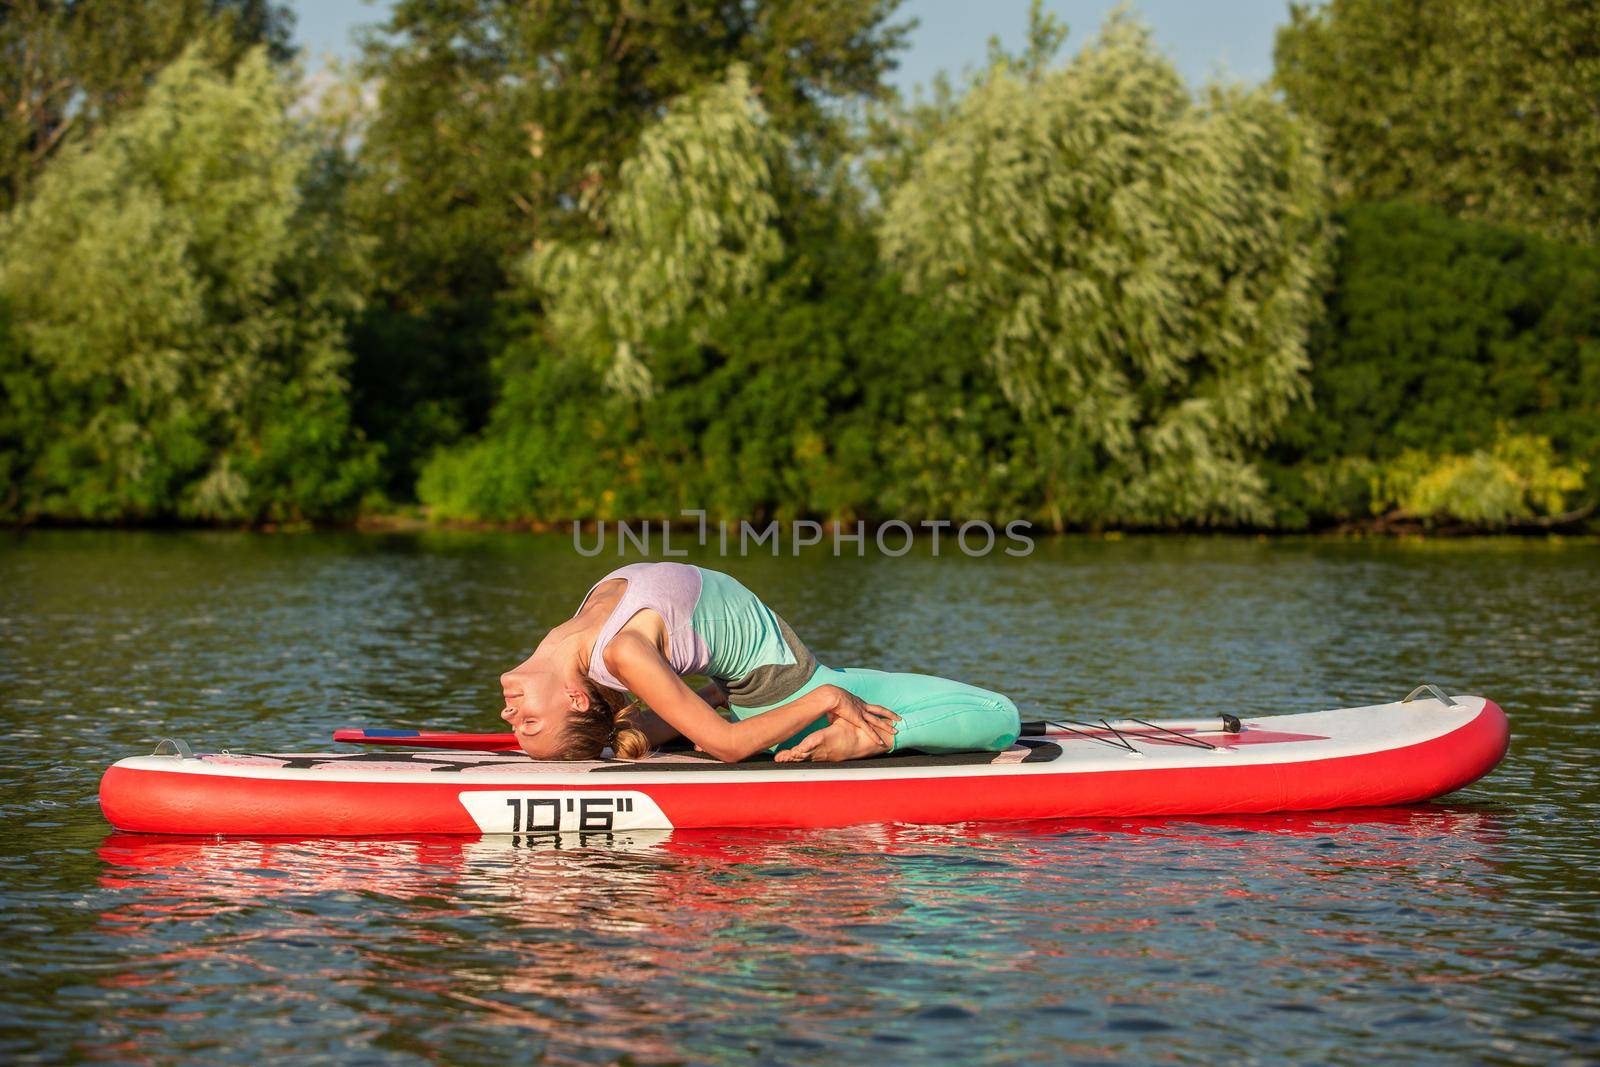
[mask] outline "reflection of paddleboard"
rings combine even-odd
[[[367,836],[384,834],[597,832],[680,827],[837,826],[875,822],[944,823],[984,820],[1291,811],[1411,803],[1448,793],[1489,772],[1507,748],[1507,722],[1498,705],[1479,696],[1434,697],[1377,706],[1245,720],[1237,733],[1125,728],[1121,725],[1024,738],[1006,752],[929,756],[910,753],[845,763],[779,764],[765,760],[726,765],[691,753],[661,754],[643,761],[537,762],[518,754],[437,751],[336,754],[190,754],[182,744],[174,754],[129,757],[110,767],[101,782],[101,807],[113,825],[129,831],[194,834]]]

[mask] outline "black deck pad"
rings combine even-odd
[[[332,766],[355,764],[383,764],[402,763],[409,764],[420,770],[450,772],[507,762],[503,755],[486,756],[472,753],[451,754],[436,752],[402,752],[370,750],[354,753],[312,754],[240,753],[240,755],[283,761],[283,769],[317,769]]]
[[[633,773],[718,771],[759,773],[772,770],[825,772],[843,770],[871,771],[876,769],[987,765],[996,762],[999,752],[968,752],[934,755],[912,749],[899,754],[847,761],[813,763],[805,762],[778,764],[770,755],[762,754],[738,763],[724,763],[699,753],[692,762],[659,762],[648,760],[637,762],[611,761],[593,768],[594,773]],[[1058,744],[1026,741],[1018,742],[1031,749],[1022,762],[1037,762],[1053,758],[1062,752]]]

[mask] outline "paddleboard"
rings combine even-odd
[[[1408,804],[1450,793],[1489,772],[1505,754],[1507,720],[1495,702],[1479,696],[1435,695],[1380,705],[1239,720],[1234,732],[1199,710],[1189,719],[1218,722],[1214,732],[1156,723],[1151,729],[1124,728],[1127,721],[1027,737],[1002,753],[902,754],[843,763],[787,764],[761,758],[728,765],[694,752],[663,753],[641,761],[539,762],[518,753],[471,751],[193,754],[185,744],[165,743],[175,751],[122,759],[107,769],[100,786],[100,806],[113,826],[132,833],[357,836],[432,834],[600,833],[711,827],[826,827],[868,823],[942,824],[984,820],[1262,813]]]

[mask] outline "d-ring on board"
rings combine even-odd
[[[1410,702],[1425,692],[1429,693],[1448,707],[1457,706],[1457,701],[1451,697],[1438,687],[1429,683],[1424,683],[1413,690],[1401,703]]]

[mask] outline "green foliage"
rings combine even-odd
[[[883,227],[885,246],[914,286],[988,322],[987,353],[1003,389],[1025,418],[1046,468],[1046,507],[1056,523],[1230,523],[1264,519],[1263,486],[1250,451],[1266,441],[1304,389],[1306,333],[1316,314],[1329,237],[1322,168],[1306,130],[1265,92],[1214,88],[1195,101],[1172,65],[1153,50],[1145,29],[1117,15],[1093,44],[1062,69],[1048,69],[1043,52],[1053,38],[1038,29],[1024,62],[1000,61],[971,88],[888,200]]]
[[[1278,472],[1278,484],[1292,486],[1301,499],[1296,503],[1310,506],[1318,520],[1360,524],[1376,517],[1385,521],[1421,520],[1424,524],[1455,523],[1482,529],[1498,529],[1514,523],[1531,523],[1583,513],[1581,508],[1568,510],[1579,498],[1589,466],[1581,461],[1568,462],[1544,436],[1512,433],[1503,425],[1486,446],[1464,454],[1411,448],[1385,459],[1347,455]],[[1279,523],[1293,528],[1307,524],[1306,511],[1287,511]]]
[[[374,458],[347,433],[342,322],[359,304],[348,277],[358,253],[301,195],[310,153],[287,116],[293,93],[258,50],[240,59],[231,78],[215,72],[197,47],[170,65],[150,88],[143,104],[114,120],[91,142],[62,156],[40,180],[32,197],[0,225],[0,298],[12,313],[12,342],[3,348],[7,419],[0,431],[14,478],[8,515],[92,520],[176,518],[235,521],[321,515],[349,507],[373,474]]]
[[[906,31],[889,20],[898,0],[690,0],[667,6],[616,0],[398,0],[348,76],[295,86],[280,76],[290,16],[275,0],[21,0],[0,10],[0,520],[263,522],[347,514],[359,501],[420,495],[438,517],[532,520],[665,517],[704,507],[716,518],[1019,518],[1075,526],[1406,524],[1547,526],[1600,503],[1600,66],[1600,13],[1571,1],[1410,3],[1340,0],[1295,11],[1279,38],[1277,83],[1287,98],[1220,85],[1193,93],[1135,23],[1119,14],[1075,60],[1055,62],[1066,31],[1036,0],[1025,47],[904,106],[881,82]],[[1332,191],[1349,198],[1332,273]]]
[[[755,5],[742,0],[693,0],[666,8],[639,7],[621,0],[563,0],[537,5],[471,0],[447,4],[400,0],[386,25],[367,41],[364,71],[378,83],[378,108],[363,136],[363,159],[374,179],[372,212],[398,240],[389,251],[406,261],[389,264],[399,276],[442,283],[464,260],[510,265],[534,238],[563,238],[590,228],[578,203],[609,181],[668,103],[724,76],[730,66],[744,64],[776,128],[812,144],[838,138],[829,109],[841,101],[877,96],[906,28],[887,24],[897,0],[779,0]]]
[[[442,517],[516,519],[675,517],[682,508],[707,508],[715,520],[810,515],[840,518],[981,515],[1011,518],[1032,493],[1033,470],[1008,407],[980,358],[972,322],[903,293],[897,281],[882,274],[872,245],[857,223],[838,218],[794,235],[772,281],[714,315],[703,307],[649,337],[657,394],[646,402],[605,389],[592,362],[553,358],[535,339],[509,353],[506,392],[482,440],[439,455],[425,470],[419,494]]]
[[[770,191],[769,161],[782,150],[761,106],[752,99],[746,70],[736,66],[724,81],[678,100],[659,124],[642,136],[636,155],[622,166],[616,190],[595,213],[603,220],[603,237],[580,242],[551,242],[540,245],[524,264],[525,277],[544,298],[548,327],[559,351],[609,361],[605,376],[609,386],[638,397],[650,394],[653,380],[640,348],[647,333],[669,326],[693,311],[712,318],[724,312],[728,300],[745,294],[764,278],[769,264],[781,254],[782,242],[773,226],[777,206]]]
[[[912,168],[956,112],[962,100],[949,73],[942,70],[934,74],[927,87],[915,86],[910,103],[896,94],[867,108],[857,150],[869,185],[878,198],[883,201],[911,178]],[[1068,27],[1043,9],[1042,0],[1031,0],[1028,34],[1022,52],[1012,56],[1002,49],[998,37],[989,38],[989,66],[990,70],[1003,66],[1026,77],[1034,77],[1046,70],[1068,37]]]
[[[1410,453],[1403,471],[1474,454],[1482,471],[1503,462],[1527,473],[1535,468],[1497,438],[1547,438],[1567,469],[1588,469],[1587,498],[1600,493],[1600,249],[1564,244],[1495,225],[1452,219],[1437,209],[1405,204],[1356,206],[1345,213],[1335,288],[1329,299],[1329,315],[1313,346],[1312,404],[1285,424],[1273,456],[1284,467],[1275,474],[1280,522],[1294,526],[1420,504],[1431,497],[1411,497],[1377,469]],[[1531,490],[1522,497],[1535,515],[1560,511],[1547,491]],[[1524,513],[1497,505],[1480,509],[1508,520]],[[1444,510],[1460,519],[1472,517],[1452,507]]]
[[[905,31],[888,20],[898,0],[692,0],[671,5],[641,5],[623,0],[560,0],[532,5],[489,0],[402,0],[367,44],[363,69],[377,93],[377,108],[360,133],[360,180],[349,203],[364,230],[377,236],[378,297],[356,336],[354,383],[359,419],[390,451],[392,492],[403,493],[414,461],[429,449],[481,424],[493,393],[490,359],[502,346],[495,299],[535,241],[582,241],[597,235],[588,206],[609,192],[622,162],[634,154],[639,137],[674,99],[721,78],[733,63],[745,63],[771,121],[796,154],[832,159],[843,150],[836,112],[842,103],[877,96]]]
[[[1318,6],[1292,4],[1290,22],[1278,34],[1275,77],[1295,110],[1324,126],[1341,196],[1357,200],[1417,199],[1460,214],[1535,228],[1556,236],[1590,242],[1600,239],[1600,129],[1595,110],[1600,94],[1600,6],[1580,0],[1430,0],[1426,3],[1385,0],[1332,0]]]
[[[188,47],[200,48],[211,62],[230,70],[252,45],[265,44],[274,60],[285,63],[292,55],[289,40],[292,16],[284,4],[263,0],[17,0],[0,7],[0,214],[21,201],[44,166],[67,146],[81,142],[116,115],[137,104],[158,72]]]
[[[1513,520],[1560,514],[1571,496],[1582,488],[1585,466],[1561,463],[1547,437],[1501,433],[1490,447],[1466,455],[1452,454],[1443,456],[1409,449],[1379,470],[1373,503],[1376,511],[1396,509],[1404,515],[1428,518],[1451,518],[1482,526],[1499,526]]]
[[[400,0],[386,25],[367,41],[364,71],[378,83],[378,108],[363,136],[363,160],[374,178],[374,218],[398,239],[390,252],[405,261],[387,264],[401,277],[441,283],[466,260],[509,266],[534,238],[562,238],[590,228],[578,204],[635,152],[637,138],[674,99],[723,78],[730,65],[745,64],[776,129],[813,143],[838,137],[827,110],[840,101],[877,96],[906,28],[887,24],[897,0],[777,0],[757,5],[740,0],[691,0],[668,9],[641,8],[621,0],[563,0],[537,5],[470,0],[447,4]]]

